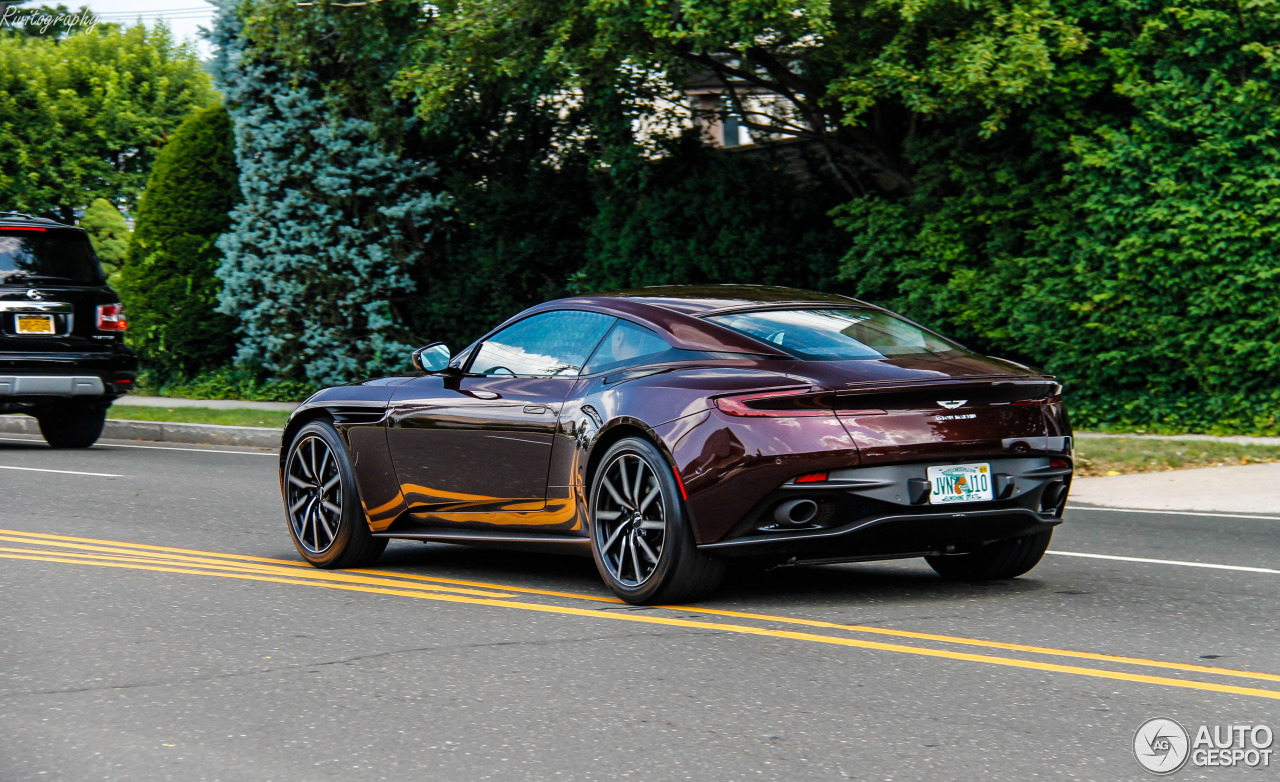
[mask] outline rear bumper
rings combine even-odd
[[[1050,456],[975,460],[989,463],[996,479],[995,500],[938,506],[929,504],[927,464],[906,464],[832,471],[828,482],[800,484],[787,482],[772,492],[721,540],[699,546],[700,551],[720,557],[742,557],[807,562],[868,560],[967,552],[993,541],[1033,534],[1060,525],[1071,477],[1071,467],[1050,467]],[[774,516],[778,506],[797,499],[812,500],[820,507],[812,519],[803,524],[780,523]]]
[[[55,396],[102,396],[107,392],[102,378],[96,375],[0,375],[0,397]]]
[[[793,534],[747,537],[700,546],[700,551],[720,557],[792,560],[798,564],[808,563],[861,561],[960,553],[974,550],[989,542],[1025,536],[1049,529],[1061,523],[1061,519],[1024,509],[993,509],[958,513],[907,514],[866,518],[838,528]]]
[[[137,375],[138,360],[134,352],[122,345],[115,345],[109,350],[86,352],[0,352],[0,410],[9,411],[56,404],[59,400],[89,402],[96,400],[107,403],[129,392]]]

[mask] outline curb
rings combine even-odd
[[[239,446],[278,449],[280,445],[283,430],[274,428],[120,420],[108,419],[105,423],[101,437],[105,439],[132,440],[209,445]],[[22,415],[0,415],[0,432],[9,433],[40,434],[39,424],[33,417]]]

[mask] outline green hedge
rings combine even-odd
[[[129,258],[120,276],[120,291],[130,319],[129,341],[146,365],[166,374],[189,375],[228,363],[235,340],[236,320],[216,312],[221,283],[215,275],[223,256],[213,243],[230,224],[228,213],[239,197],[230,117],[220,104],[194,113],[178,128],[158,156],[141,200]]]
[[[984,350],[1043,365],[1064,379],[1079,426],[1274,433],[1280,402],[1280,159],[1280,54],[1269,44],[1280,19],[1274,3],[1240,13],[1220,3],[1172,0],[1158,4],[1081,3],[1076,8],[1093,44],[1088,54],[1061,69],[1053,98],[1011,120],[1010,130],[987,139],[972,122],[917,144],[910,151],[919,172],[914,191],[900,199],[871,194],[841,207],[841,219],[853,242],[843,273],[861,294],[913,315]]]

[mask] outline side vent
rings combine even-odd
[[[383,420],[387,414],[387,409],[383,407],[354,407],[352,408],[331,408],[330,410],[336,424],[345,425],[352,425],[375,424]]]

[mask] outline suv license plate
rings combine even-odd
[[[980,464],[933,466],[927,467],[927,476],[931,484],[930,504],[946,504],[977,501],[989,501],[994,498],[989,464]]]
[[[16,317],[17,334],[46,334],[50,335],[55,334],[53,315],[33,315],[21,314]]]

